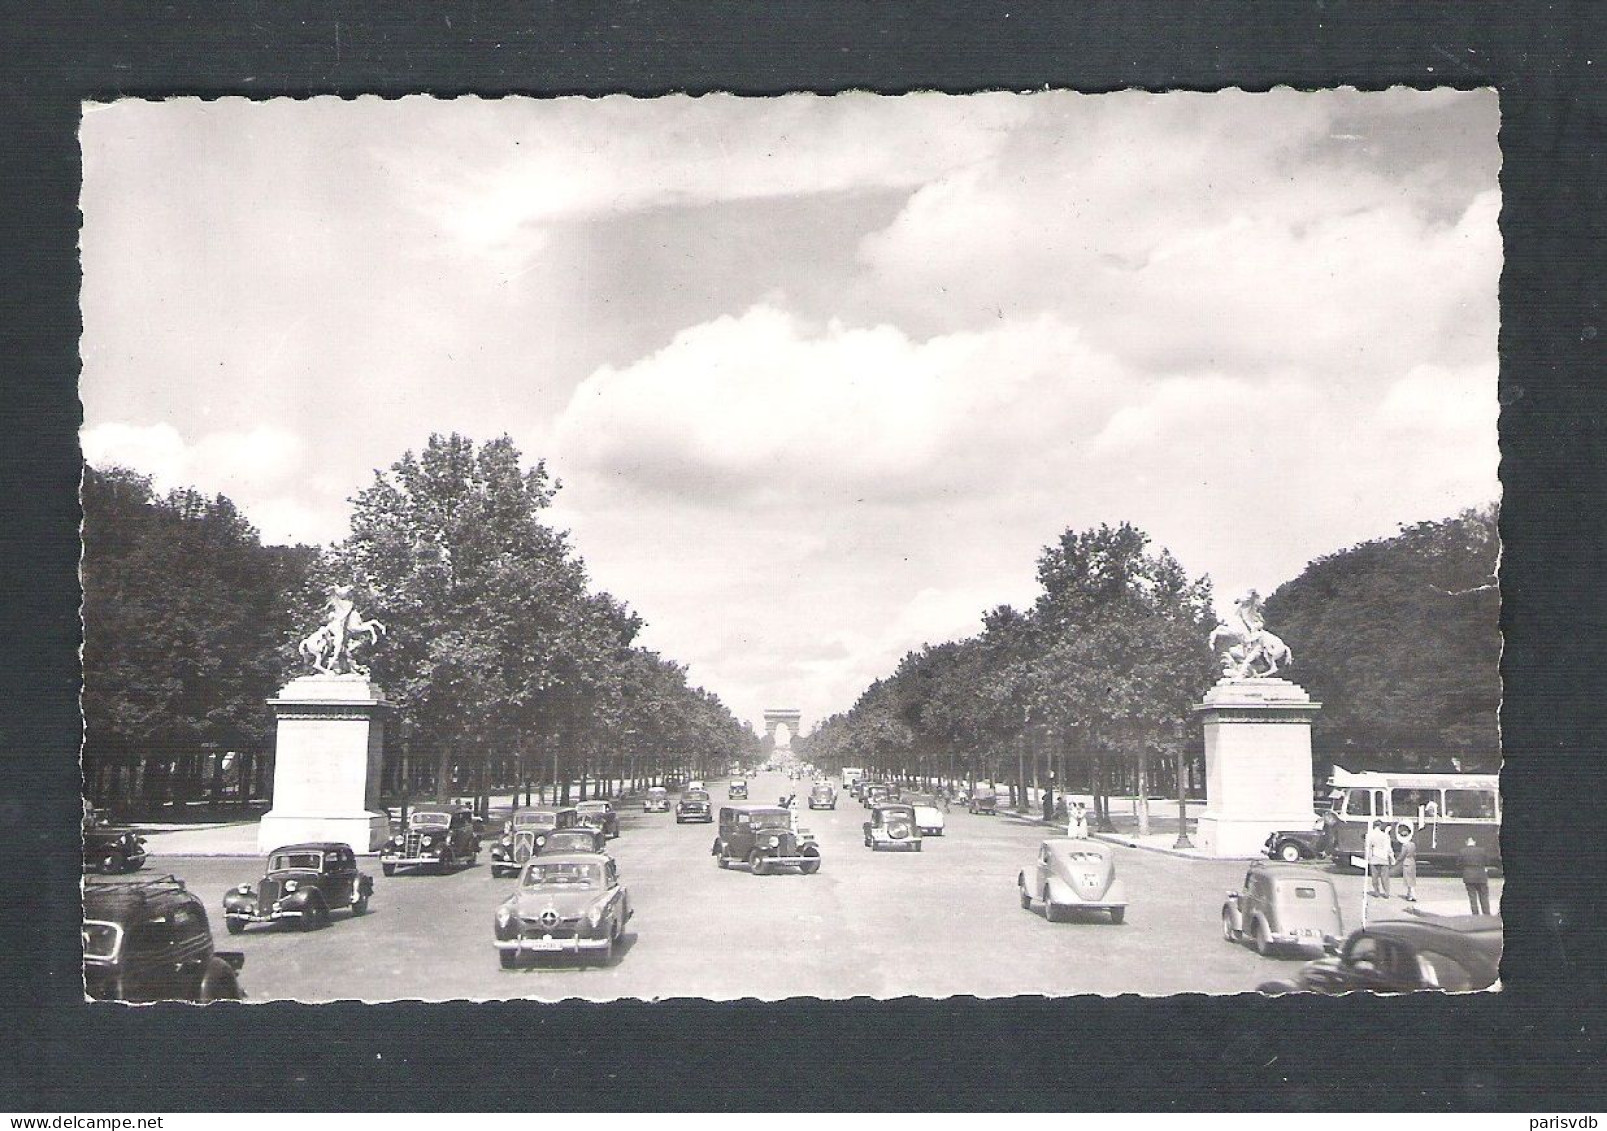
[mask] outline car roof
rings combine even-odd
[[[268,855],[275,855],[283,852],[298,851],[315,851],[326,852],[337,849],[350,848],[347,844],[340,842],[301,842],[282,846],[272,850]]]
[[[608,863],[610,858],[605,855],[597,853],[587,853],[571,852],[536,856],[532,857],[530,863],[538,862],[542,864],[563,863],[592,863],[603,864]]]
[[[779,805],[758,803],[748,803],[726,806],[722,806],[722,812],[771,813],[785,813],[789,812],[788,808]]]
[[[1086,838],[1056,837],[1046,839],[1042,842],[1043,846],[1062,851],[1076,850],[1081,851],[1093,851],[1105,854],[1110,853],[1111,847],[1103,842]]]
[[[108,913],[130,913],[154,906],[182,902],[199,902],[199,898],[187,890],[183,881],[170,875],[137,881],[85,882],[83,900],[86,918]]]
[[[1433,941],[1458,943],[1464,946],[1474,946],[1502,938],[1503,922],[1499,916],[1471,915],[1440,916],[1411,909],[1407,918],[1375,920],[1362,930],[1371,935],[1395,937],[1418,945],[1427,945]]]
[[[1320,880],[1332,884],[1331,877],[1313,871],[1311,865],[1278,861],[1256,861],[1251,864],[1251,870],[1276,878],[1297,878],[1309,880]]]

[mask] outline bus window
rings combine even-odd
[[[1416,819],[1432,802],[1437,806],[1439,793],[1438,789],[1414,788],[1396,788],[1391,791],[1392,812],[1395,817]],[[1428,819],[1430,814],[1424,813],[1424,818]]]
[[[1496,815],[1494,791],[1485,790],[1463,789],[1446,789],[1445,794],[1445,805],[1444,814],[1447,819],[1494,819]]]
[[[1366,788],[1351,788],[1346,790],[1345,815],[1353,817],[1367,817],[1372,815],[1371,800],[1371,791]]]

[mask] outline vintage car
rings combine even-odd
[[[943,836],[946,822],[944,813],[933,801],[913,803],[917,827],[923,836]]]
[[[836,810],[836,795],[830,785],[822,782],[812,786],[808,799],[808,806],[811,810],[818,809]]]
[[[86,808],[82,826],[83,848],[83,867],[86,872],[93,870],[108,874],[118,874],[138,870],[146,861],[145,840],[131,828],[115,823],[103,809]]]
[[[746,800],[748,797],[748,786],[746,780],[732,780],[728,785],[728,800]]]
[[[1241,891],[1229,891],[1221,912],[1223,939],[1234,943],[1249,941],[1262,956],[1286,949],[1320,951],[1335,944],[1344,932],[1336,888],[1331,877],[1298,865],[1257,862],[1248,868]]]
[[[579,823],[578,815],[574,807],[536,808],[520,810],[505,824],[503,835],[491,850],[491,869],[493,878],[516,872],[543,847],[548,836],[555,831],[573,828]]]
[[[686,791],[705,791],[706,793],[707,788],[704,782],[700,779],[692,779],[687,782]]]
[[[349,907],[354,917],[366,914],[373,889],[373,878],[360,871],[350,845],[338,842],[309,842],[280,847],[268,856],[266,873],[255,889],[245,883],[227,893],[223,901],[226,927],[232,935],[240,933],[251,923],[293,921],[306,931],[326,926],[332,909]]]
[[[575,807],[579,823],[590,825],[603,831],[609,839],[617,838],[620,834],[619,817],[611,802],[604,800],[579,801]]]
[[[1335,847],[1334,820],[1326,814],[1316,820],[1314,828],[1299,830],[1279,830],[1269,834],[1263,846],[1263,852],[1270,858],[1290,863],[1328,857]]]
[[[971,814],[996,815],[997,811],[997,794],[993,789],[980,787],[973,791],[968,800],[967,805],[968,810]]]
[[[864,788],[860,797],[862,806],[869,809],[889,798],[890,792],[890,787],[883,783],[871,783]]]
[[[721,869],[728,868],[732,862],[746,862],[753,875],[760,875],[789,866],[796,867],[805,875],[817,873],[821,862],[819,846],[806,830],[795,830],[793,813],[789,808],[754,804],[720,808],[720,826],[711,851]]]
[[[1064,921],[1074,909],[1107,912],[1112,923],[1120,924],[1124,921],[1127,904],[1124,885],[1115,875],[1114,849],[1101,842],[1070,838],[1051,838],[1042,842],[1033,864],[1018,874],[1020,907],[1030,910],[1035,899],[1041,901],[1046,919],[1051,922]]]
[[[480,845],[472,814],[468,809],[442,805],[422,805],[409,812],[406,830],[389,839],[378,851],[384,876],[393,876],[399,867],[413,868],[427,866],[442,872],[461,866],[477,865]]]
[[[1412,908],[1402,918],[1375,921],[1351,934],[1337,952],[1305,964],[1292,980],[1265,982],[1258,987],[1262,992],[1275,993],[1303,990],[1326,993],[1366,990],[1385,992],[1410,992],[1420,990],[1464,991],[1489,989],[1498,979],[1503,943],[1503,926],[1500,916],[1438,916]]]
[[[170,875],[137,881],[85,882],[83,897],[82,947],[85,985],[88,996],[98,1000],[141,1002],[172,1000],[204,1002],[245,998],[237,976],[245,961],[243,953],[216,951],[202,900],[186,890],[184,882]]]
[[[667,789],[663,787],[649,787],[643,802],[643,812],[669,812],[670,806]]]
[[[535,856],[576,854],[595,855],[607,855],[607,836],[601,829],[585,824],[580,824],[571,828],[549,831],[535,847]]]
[[[706,790],[690,788],[683,793],[676,806],[676,820],[678,824],[691,822],[712,823],[714,819],[712,802]]]
[[[494,913],[495,943],[503,969],[515,968],[526,955],[561,954],[590,954],[608,964],[632,914],[627,891],[619,881],[616,863],[607,856],[574,853],[565,855],[538,856],[524,865],[515,891]]]
[[[900,802],[879,802],[871,809],[870,818],[862,824],[863,842],[866,847],[874,850],[889,849],[921,851],[922,840],[913,805]]]

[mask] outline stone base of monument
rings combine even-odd
[[[1320,708],[1301,687],[1289,681],[1271,677],[1220,680],[1194,709],[1203,714],[1208,802],[1198,820],[1195,841],[1202,853],[1220,857],[1252,857],[1260,854],[1269,833],[1286,829],[1311,829],[1315,821],[1310,733],[1311,720]]]
[[[385,719],[392,708],[378,688],[360,675],[315,675],[291,680],[269,704],[276,714],[277,725],[272,807],[259,823],[258,846],[265,853],[290,843],[317,841],[345,842],[357,853],[375,852],[389,835],[389,820],[378,804]]]

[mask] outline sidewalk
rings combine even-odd
[[[256,857],[260,855],[257,845],[258,820],[247,821],[201,826],[144,826],[148,831],[144,832],[146,853],[152,858],[171,856]]]

